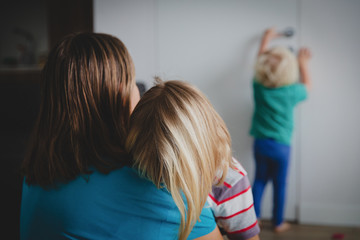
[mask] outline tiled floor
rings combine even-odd
[[[341,240],[339,239],[346,240],[360,240],[360,227],[347,227],[325,226],[303,225],[292,223],[291,228],[287,231],[279,234],[272,231],[271,225],[269,221],[262,221],[261,224],[262,224],[260,236],[260,240]],[[333,238],[337,235],[337,236],[341,238]]]

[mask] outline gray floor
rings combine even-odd
[[[336,240],[341,240],[339,239],[348,240],[360,240],[360,227],[352,227],[322,226],[306,225],[302,225],[291,223],[291,228],[287,231],[279,234],[272,231],[271,225],[269,221],[262,221],[260,237],[261,240]],[[344,238],[333,238],[334,234],[338,234]]]

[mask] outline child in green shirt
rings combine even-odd
[[[290,148],[294,122],[293,117],[293,112],[296,105],[307,98],[307,93],[310,88],[310,77],[308,69],[308,62],[311,57],[311,53],[309,49],[305,48],[300,49],[297,58],[289,49],[282,47],[278,47],[268,48],[269,41],[283,35],[276,32],[274,27],[266,30],[263,36],[258,54],[255,70],[255,76],[253,84],[255,106],[250,133],[254,138],[254,154],[256,165],[255,180],[253,186],[254,206],[258,219],[261,215],[260,208],[263,192],[268,180],[272,180],[274,193],[273,212],[272,218],[275,232],[281,232],[287,230],[290,225],[283,221],[287,172],[291,146]],[[296,81],[300,78],[300,82]]]

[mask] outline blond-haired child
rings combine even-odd
[[[259,228],[254,210],[250,185],[245,171],[239,163],[232,158],[230,135],[224,122],[207,99],[204,94],[190,84],[179,81],[171,81],[163,82],[159,80],[157,84],[144,94],[131,116],[130,123],[130,130],[126,145],[134,160],[134,167],[138,169],[159,188],[166,188],[173,198],[181,214],[181,222],[179,230],[179,239],[186,239],[194,224],[199,218],[201,210],[207,201],[219,224],[227,233],[230,239],[258,239]],[[211,239],[216,239],[221,236],[217,235]]]
[[[260,205],[264,189],[270,179],[273,183],[274,198],[273,201],[273,215],[272,219],[275,232],[281,232],[289,229],[289,224],[283,221],[286,190],[286,182],[288,166],[289,162],[294,121],[293,118],[293,112],[296,105],[307,98],[308,91],[310,88],[310,77],[308,69],[308,62],[311,57],[310,49],[304,48],[300,48],[297,58],[288,48],[282,47],[278,47],[268,48],[268,44],[272,39],[283,36],[273,28],[265,30],[261,43],[255,67],[255,77],[253,82],[253,86],[255,106],[250,133],[254,138],[254,156],[256,164],[255,180],[253,186],[254,205],[257,216],[261,217]]]

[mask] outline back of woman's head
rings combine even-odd
[[[79,174],[87,172],[90,167],[94,167],[103,173],[115,168],[118,163],[116,159],[125,155],[124,146],[130,113],[130,92],[135,85],[134,80],[134,67],[130,56],[124,44],[118,39],[110,35],[91,33],[80,33],[67,36],[53,48],[42,71],[41,86],[41,104],[38,119],[35,125],[32,140],[29,147],[27,156],[23,163],[23,171],[28,183],[39,184],[43,186],[50,185],[58,181],[65,181],[73,179]],[[115,161],[104,160],[107,156]]]
[[[222,182],[221,172],[225,176],[232,158],[230,136],[224,122],[203,94],[194,87],[186,83],[178,81],[159,82],[159,83],[144,94],[131,116],[129,134],[126,143],[127,150],[133,155],[134,165],[158,187],[165,186],[171,194],[182,215],[182,219],[179,238],[184,240],[191,230],[193,225],[200,215],[200,213],[217,175]],[[183,195],[188,206],[185,208]]]
[[[299,76],[298,64],[297,60],[295,56],[288,48],[282,47],[274,47],[265,52],[258,57],[256,63],[255,68],[256,76],[256,81],[257,81],[266,87],[273,88],[279,87],[291,84],[298,80]]]

